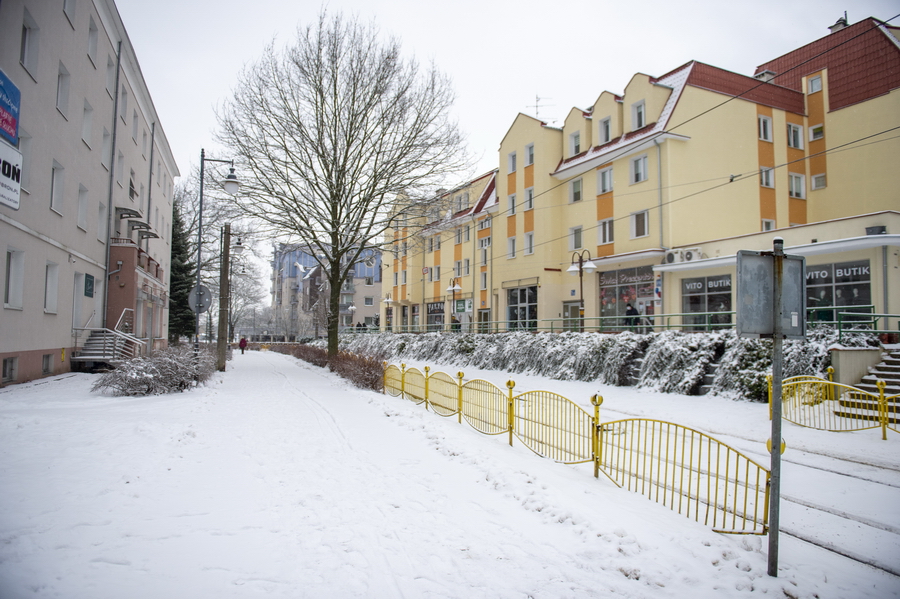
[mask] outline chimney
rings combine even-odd
[[[830,32],[834,33],[848,27],[847,14],[845,10],[843,17],[838,19],[835,24],[829,27]]]
[[[765,70],[753,76],[755,79],[760,80],[766,82],[770,82],[776,77],[776,73],[770,70]]]

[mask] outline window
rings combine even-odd
[[[534,144],[529,144],[525,146],[526,157],[526,161],[525,166],[529,166],[534,164]]]
[[[68,112],[70,78],[70,74],[62,62],[59,62],[57,89],[56,107],[65,117]]]
[[[488,287],[488,274],[487,272],[484,272],[480,273],[480,289],[485,291]]]
[[[70,24],[74,22],[75,12],[75,0],[64,0],[63,5],[63,11],[67,18],[70,22]]]
[[[516,257],[516,237],[509,237],[508,240],[508,251],[507,258],[512,259]]]
[[[96,66],[98,46],[98,29],[92,15],[89,20],[88,39],[88,48],[87,53],[92,63]]]
[[[137,143],[138,125],[138,115],[136,111],[137,110],[133,110],[132,121],[132,130],[131,135],[134,142]]]
[[[538,290],[537,286],[531,286],[517,288],[507,289],[507,296],[508,326],[510,330],[519,328],[532,330],[536,328],[538,311],[537,306]]]
[[[464,229],[464,241],[469,242],[471,237],[470,232],[470,227],[471,226],[467,225]]]
[[[570,183],[570,202],[578,202],[582,200],[582,179],[578,178]]]
[[[119,185],[123,185],[124,167],[124,155],[120,150],[117,154],[117,161],[115,167],[116,177],[116,181]]]
[[[24,265],[24,252],[9,247],[6,252],[5,284],[4,287],[4,307],[9,308],[21,309],[23,305]]]
[[[102,147],[101,156],[101,164],[108,169],[110,168],[111,146],[111,136],[107,129],[104,126],[103,135]]]
[[[119,115],[123,122],[126,122],[127,117],[128,99],[128,92],[124,85],[122,85],[120,90],[119,103]]]
[[[613,243],[614,239],[614,222],[612,218],[603,220],[598,222],[598,245]]]
[[[441,249],[441,236],[436,234],[435,239],[435,249],[436,251]],[[404,248],[404,254],[406,254],[406,248]]]
[[[112,57],[108,55],[106,70],[106,88],[111,98],[114,94],[115,87],[116,69],[116,64]]]
[[[632,129],[635,130],[642,128],[646,125],[645,103],[643,100],[632,105]]]
[[[530,187],[525,190],[525,198],[523,208],[525,210],[532,210],[534,207],[534,187]]]
[[[45,269],[44,311],[46,313],[56,314],[57,310],[58,296],[58,265],[47,261]]]
[[[107,208],[105,204],[101,203],[100,202],[98,210],[98,216],[97,239],[102,242],[105,242],[107,231]]]
[[[762,167],[760,170],[760,186],[772,188],[774,187],[774,169],[767,167]]]
[[[803,199],[805,198],[805,176],[800,174],[794,174],[792,172],[789,176],[789,197]]]
[[[20,127],[19,132],[19,150],[22,155],[22,162],[20,172],[20,185],[23,190],[27,190],[30,186],[31,156],[31,144],[32,140],[31,136]]]
[[[408,275],[406,270],[403,270],[401,274],[402,274],[402,281],[401,279],[402,284],[407,284],[407,277]]]
[[[648,180],[647,161],[647,156],[645,155],[631,160],[631,179],[632,183],[636,183]]]
[[[517,171],[516,156],[516,152],[513,152],[508,155],[508,172],[511,173]]]
[[[469,207],[469,197],[468,193],[463,193],[456,196],[456,212],[461,212]]]
[[[613,168],[609,167],[598,171],[598,190],[600,194],[609,192],[613,190]]]
[[[764,232],[773,231],[776,227],[775,220],[769,219],[762,219],[761,224],[761,230]]]
[[[2,383],[14,382],[17,378],[17,357],[3,358],[2,375]]]
[[[365,277],[364,281],[364,285],[367,286],[374,286],[374,277],[368,276],[370,277]]]
[[[62,214],[64,191],[64,169],[59,163],[54,160],[53,163],[51,177],[50,202],[50,208],[58,213]]]
[[[817,76],[812,78],[808,80],[808,94],[812,94],[821,91],[822,87],[822,80],[821,76]]]
[[[137,190],[135,184],[135,173],[133,169],[131,169],[129,179],[129,199],[134,202],[138,195]]]
[[[792,124],[788,124],[787,126],[788,146],[797,149],[803,149],[803,126]]]
[[[479,230],[483,230],[491,227],[491,218],[492,217],[488,216],[483,219],[484,220],[479,221],[479,225],[478,226]]]
[[[83,185],[79,185],[77,205],[77,227],[85,231],[87,230],[88,206],[88,190]]]
[[[430,236],[427,240],[426,249],[426,253],[430,253],[433,252],[434,248],[434,238]]]
[[[364,306],[374,306],[374,297],[369,296],[365,296],[367,297],[364,297]]]
[[[455,230],[455,244],[461,244],[462,242],[462,228],[460,227]]]
[[[580,132],[575,132],[570,135],[570,145],[571,155],[578,155],[581,151]]]
[[[811,181],[811,190],[817,190],[825,188],[827,183],[825,174],[818,174],[812,176]]]
[[[93,109],[89,102],[85,98],[83,108],[82,131],[82,138],[85,144],[91,147],[92,137],[92,131]]]
[[[491,237],[486,237],[479,240],[479,247],[481,250],[481,265],[485,267],[488,263],[488,249],[491,245]]]
[[[582,249],[582,233],[583,229],[581,226],[570,228],[570,250]]]
[[[460,277],[462,273],[462,261],[460,260],[454,263],[453,271],[454,273],[454,277]]]
[[[512,215],[516,214],[516,198],[515,194],[508,195],[508,215]]]
[[[466,276],[470,274],[470,261],[468,258],[463,260],[463,269],[462,275]]]
[[[20,62],[25,69],[34,77],[36,76],[38,60],[38,43],[39,29],[36,23],[26,8],[24,11],[20,49]]]
[[[395,288],[398,284],[398,273],[394,273],[393,276],[393,286],[395,286]]]
[[[599,138],[600,143],[605,143],[611,141],[611,117],[603,118],[599,123]]]
[[[811,141],[819,140],[824,138],[824,125],[820,124],[809,128],[809,137]]]
[[[53,362],[52,358],[53,354],[44,354],[42,357],[42,374],[47,375],[52,374],[53,370]]]
[[[146,156],[147,145],[148,139],[147,131],[145,130],[144,129],[142,136],[142,155]]]
[[[631,214],[631,237],[634,238],[648,237],[649,233],[648,211],[643,211]]]
[[[758,118],[758,129],[759,139],[764,141],[771,142],[773,141],[772,136],[772,120],[770,117],[759,115]]]
[[[441,267],[438,265],[432,269],[434,273],[434,278],[435,282],[440,280],[440,273]]]
[[[524,236],[524,254],[529,255],[534,254],[534,232],[527,232]]]
[[[144,211],[144,202],[143,202],[145,195],[145,188],[144,184],[140,184],[140,189],[138,197],[138,203],[139,211],[142,212]]]

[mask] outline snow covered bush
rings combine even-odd
[[[216,355],[207,349],[201,349],[200,354],[195,354],[193,347],[185,344],[156,351],[153,356],[146,358],[140,357],[125,361],[116,366],[112,371],[102,374],[92,387],[92,391],[110,390],[115,396],[135,396],[158,395],[183,391],[192,387],[195,383],[207,380],[216,369]]]
[[[384,383],[384,362],[377,357],[369,357],[346,352],[340,352],[328,362],[330,369],[341,377],[346,379],[356,386],[365,389],[381,391]]]
[[[688,333],[668,331],[643,335],[627,332],[613,335],[592,333],[513,332],[492,334],[458,333],[436,333],[414,334],[385,333],[347,336],[341,340],[341,349],[355,354],[384,356],[391,361],[414,360],[421,362],[540,375],[562,380],[582,380],[622,386],[633,385],[665,392],[696,394],[714,363],[718,365],[709,393],[764,402],[767,398],[767,375],[771,373],[771,340],[739,339],[733,330],[704,333]],[[807,375],[825,376],[830,362],[829,348],[837,344],[839,336],[834,329],[824,326],[810,328],[806,340],[789,340],[784,343],[785,361],[784,376]],[[845,334],[842,340],[842,346],[858,347],[877,344],[877,339],[870,333]]]

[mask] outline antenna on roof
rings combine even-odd
[[[549,99],[551,98],[542,98],[536,94],[535,99],[535,104],[533,105],[535,114],[535,118],[539,119],[539,109],[542,108],[556,106],[554,105],[541,105],[539,101]],[[529,104],[529,108],[531,107]]]

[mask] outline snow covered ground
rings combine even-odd
[[[782,527],[881,567],[867,566],[782,533],[779,578],[767,577],[766,537],[721,535],[592,474],[590,465],[564,466],[537,457],[520,445],[514,447],[402,399],[359,390],[323,370],[272,352],[250,352],[235,359],[207,385],[183,394],[142,398],[117,398],[89,392],[94,376],[74,373],[0,390],[0,597],[131,598],[233,597],[388,598],[740,597],[867,598],[900,597],[900,566],[900,434],[881,441],[879,431],[831,434],[785,424]],[[603,394],[602,420],[638,415],[677,422],[707,432],[762,461],[769,428],[766,405],[516,376],[516,390],[549,389],[586,405],[592,392]],[[505,373],[466,371],[467,378],[484,378],[503,386]],[[459,369],[432,364],[433,369],[454,373]]]

